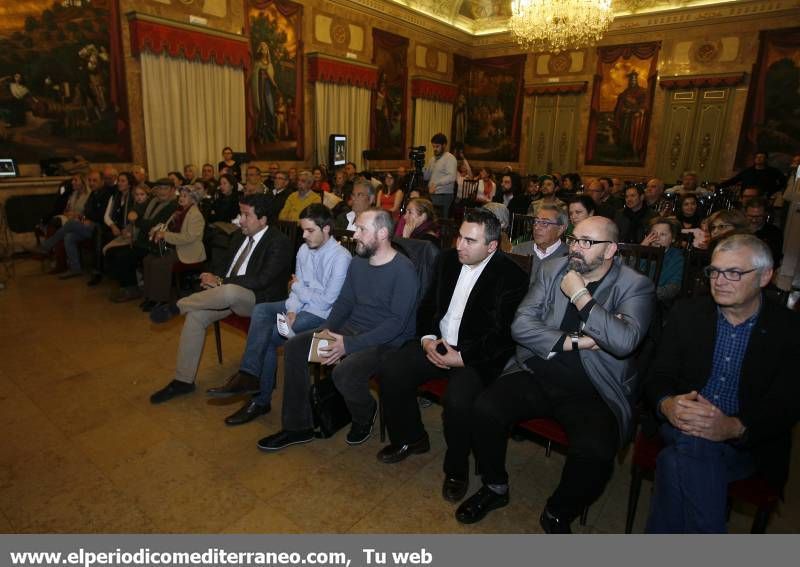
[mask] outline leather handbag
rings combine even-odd
[[[346,425],[351,422],[351,416],[344,399],[335,386],[332,379],[319,380],[315,379],[310,390],[310,400],[315,430],[315,437],[324,438],[329,438]]]

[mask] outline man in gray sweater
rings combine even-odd
[[[415,335],[415,316],[418,294],[418,280],[413,263],[391,247],[392,219],[387,211],[371,208],[358,215],[354,237],[357,241],[356,256],[350,265],[344,284],[327,320],[322,326],[330,337],[328,346],[320,349],[324,365],[335,365],[331,376],[345,400],[352,417],[352,423],[346,442],[352,446],[362,443],[370,437],[377,412],[377,404],[370,394],[368,380],[379,366],[382,355],[386,350],[399,347]],[[285,378],[282,412],[282,430],[259,441],[258,448],[265,451],[277,451],[290,445],[309,442],[314,438],[312,410],[309,400],[310,381],[308,367],[308,358],[314,331],[309,331],[293,337],[285,345]]]

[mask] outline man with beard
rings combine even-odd
[[[634,353],[647,332],[655,303],[654,285],[649,279],[614,259],[617,249],[617,227],[608,219],[595,215],[579,223],[567,240],[570,247],[569,257],[544,263],[518,309],[511,330],[517,349],[505,372],[478,397],[473,408],[473,448],[482,473],[483,487],[458,508],[455,518],[464,524],[480,521],[489,511],[509,504],[509,488],[505,461],[508,427],[514,423],[536,417],[552,417],[562,425],[569,437],[569,446],[559,485],[548,500],[540,518],[542,529],[548,533],[569,533],[571,521],[600,496],[613,471],[613,462],[619,447],[627,442],[633,431],[633,407],[637,378]]]
[[[435,206],[441,209],[443,218],[448,218],[449,210],[453,200],[454,185],[456,181],[457,169],[457,160],[451,153],[446,151],[447,137],[441,133],[436,133],[431,140],[433,154],[423,173],[423,178],[427,182],[431,200]]]
[[[333,366],[332,379],[344,398],[352,417],[352,424],[346,440],[349,445],[358,445],[369,439],[377,412],[377,404],[370,394],[368,380],[378,369],[383,353],[392,348],[398,348],[414,336],[416,323],[415,316],[418,291],[418,280],[414,266],[410,260],[391,247],[392,217],[386,210],[370,208],[358,215],[355,228],[356,256],[351,262],[339,296],[322,328],[327,334],[328,346],[319,349],[327,366]],[[282,429],[258,442],[259,449],[272,452],[296,444],[309,442],[314,438],[312,410],[309,400],[309,386],[308,357],[314,331],[308,331],[297,335],[285,344],[285,378],[282,411]]]

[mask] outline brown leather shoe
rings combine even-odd
[[[256,394],[260,392],[260,380],[256,377],[244,372],[238,372],[230,377],[226,383],[222,386],[208,389],[206,393],[210,396],[219,398],[251,394]]]

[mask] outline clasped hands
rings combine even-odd
[[[667,418],[670,423],[684,434],[718,442],[740,437],[744,431],[744,426],[738,418],[728,416],[695,390],[685,394],[672,396],[664,399],[659,406],[661,413]]]
[[[429,339],[422,339],[422,346],[428,360],[436,366],[442,369],[448,370],[455,367],[463,367],[464,363],[460,352],[454,349],[443,339]],[[445,351],[445,354],[440,353],[437,349],[441,344]]]

